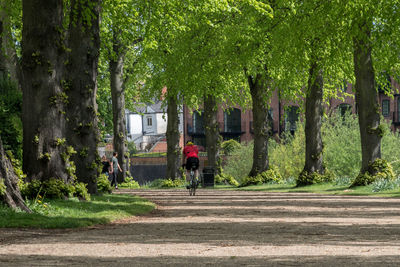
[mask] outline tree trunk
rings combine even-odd
[[[358,106],[358,114],[361,140],[362,156],[362,164],[360,173],[365,173],[369,167],[376,159],[381,158],[381,139],[383,134],[380,123],[380,109],[377,92],[375,86],[375,75],[372,60],[372,46],[370,38],[372,23],[363,22],[359,24],[359,29],[363,34],[358,37],[353,39],[354,47],[354,71],[356,80],[355,84],[356,96],[356,102]]]
[[[268,150],[268,140],[270,136],[270,126],[268,114],[268,89],[266,86],[266,79],[265,75],[258,74],[254,77],[248,75],[248,79],[252,101],[252,109],[253,117],[254,137],[253,164],[249,176],[253,177],[269,169]]]
[[[3,40],[4,30],[3,21],[1,17],[0,18],[0,80],[3,80],[6,76],[6,56],[5,52],[3,48]]]
[[[21,79],[21,67],[19,63],[14,42],[11,31],[10,13],[11,11],[9,7],[5,1],[0,1],[0,14],[1,34],[0,38],[1,52],[0,50],[1,56],[1,68],[4,67],[5,71],[4,73],[9,74],[11,79],[14,83],[19,85],[19,88],[22,88],[20,83]]]
[[[100,43],[99,24],[100,0],[93,1],[89,8],[83,1],[76,0],[72,0],[71,5],[72,9],[69,30],[69,47],[71,50],[68,61],[68,80],[70,85],[67,92],[68,97],[67,122],[67,126],[68,142],[77,152],[72,158],[76,166],[76,174],[78,181],[86,183],[89,193],[97,193],[97,185],[96,180],[99,174],[98,167],[100,160],[97,149],[97,145],[99,141],[99,132],[97,122],[97,103],[96,103],[98,63]],[[87,21],[87,11],[91,14],[90,21]]]
[[[0,187],[3,182],[5,186],[5,191],[0,194],[0,198],[3,203],[10,207],[14,209],[19,208],[26,212],[31,213],[31,210],[26,206],[24,201],[21,196],[20,191],[18,187],[18,178],[15,173],[12,165],[10,161],[5,154],[4,151],[0,136]]]
[[[217,111],[218,111],[216,103],[215,97],[211,95],[205,95],[204,100],[204,106],[205,128],[205,133],[207,149],[208,166],[213,168],[217,173],[221,173],[220,151],[220,147],[222,138],[219,133],[219,127],[217,117]]]
[[[167,101],[168,101],[167,112],[167,130],[166,134],[167,142],[167,171],[166,178],[176,179],[179,175],[180,159],[181,150],[179,146],[180,137],[179,130],[179,118],[177,100],[177,96],[168,96]]]
[[[45,180],[51,178],[61,179],[65,182],[69,183],[72,177],[67,173],[68,161],[64,160],[61,154],[66,153],[66,147],[62,145],[66,135],[65,130],[65,93],[61,85],[64,64],[63,60],[65,51],[62,44],[63,34],[60,30],[63,26],[63,0],[50,1],[42,0],[33,1],[29,0],[23,0],[23,17],[22,48],[23,90],[23,169],[29,179],[36,179]]]
[[[323,162],[323,146],[321,134],[321,130],[323,110],[323,82],[322,71],[315,60],[310,67],[309,73],[308,88],[306,98],[306,106],[305,117],[306,115],[305,130],[306,147],[305,156],[305,165],[301,175],[299,176],[305,175],[309,177],[314,177],[309,174],[315,173],[322,174],[324,173]],[[312,181],[299,179],[298,181],[298,185],[308,184],[312,184]]]
[[[123,171],[118,173],[118,183],[124,182],[128,168],[129,160],[127,156],[126,139],[126,133],[125,106],[125,102],[124,81],[123,77],[124,61],[125,53],[121,48],[115,36],[113,42],[113,56],[111,56],[109,65],[110,71],[110,82],[112,98],[113,116],[113,141],[114,149],[118,154],[118,161],[122,170]]]

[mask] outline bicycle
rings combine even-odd
[[[195,196],[196,190],[198,186],[198,177],[195,176],[195,171],[196,165],[192,165],[190,171],[190,177],[189,186],[188,191],[189,189],[189,195],[191,196]]]

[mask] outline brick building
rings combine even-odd
[[[246,142],[253,139],[253,119],[251,110],[246,110],[236,106],[224,111],[219,107],[217,116],[219,125],[220,133],[224,140],[234,139],[240,142]],[[269,112],[272,119],[272,129],[275,134],[279,135],[285,131],[295,132],[296,128],[296,123],[301,117],[299,106],[298,104],[280,100],[278,93],[275,91],[272,95]],[[392,124],[392,130],[398,130],[400,127],[400,103],[399,84],[393,79],[388,79],[388,86],[391,86],[393,91],[393,97],[386,96],[381,88],[378,88],[379,96],[378,96],[382,114],[384,118]],[[185,106],[183,110],[184,130],[184,141],[189,140],[193,140],[195,144],[206,147],[205,139],[204,122],[202,110],[192,112]],[[349,109],[353,113],[357,112],[354,93],[352,91],[351,84],[345,83],[340,90],[338,98],[330,99],[325,111],[329,114],[338,109],[343,113]]]

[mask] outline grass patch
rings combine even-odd
[[[28,203],[34,213],[30,214],[22,212],[16,212],[9,208],[4,206],[0,206],[0,228],[8,227],[47,228],[72,228],[85,227],[97,224],[106,224],[118,219],[125,218],[131,216],[148,213],[155,208],[154,204],[146,200],[136,196],[130,195],[118,195],[107,194],[100,196],[92,196],[92,201],[80,202],[76,199],[64,200],[45,200],[38,202],[33,202]]]
[[[301,192],[308,193],[324,194],[341,195],[356,195],[371,196],[400,197],[400,192],[398,188],[394,189],[377,192],[373,192],[372,186],[359,186],[351,188],[347,186],[334,184],[335,183],[323,183],[319,184],[315,184],[306,186],[296,187],[292,184],[273,184],[253,185],[239,188],[231,186],[216,186],[215,189],[227,190],[250,191],[283,192],[292,192],[297,193]]]

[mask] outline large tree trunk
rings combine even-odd
[[[113,56],[111,56],[109,65],[110,73],[110,81],[112,98],[113,116],[113,143],[114,149],[118,154],[118,161],[123,172],[119,172],[117,179],[119,183],[124,182],[128,168],[129,160],[126,154],[127,150],[126,145],[126,131],[125,108],[124,77],[123,79],[124,61],[125,53],[120,46],[116,36],[114,36],[113,43]]]
[[[212,168],[220,174],[221,169],[220,154],[220,147],[222,138],[219,132],[219,127],[217,117],[217,110],[218,112],[216,101],[214,96],[210,95],[204,95],[204,106],[205,128],[205,133],[207,149],[208,166]]]
[[[168,103],[167,110],[167,130],[166,134],[167,142],[167,169],[166,178],[176,179],[179,175],[180,159],[181,150],[179,146],[180,137],[179,128],[179,118],[177,100],[177,96],[168,96],[167,99]]]
[[[26,206],[24,201],[21,196],[20,191],[18,187],[18,178],[15,173],[12,165],[10,161],[5,154],[2,143],[1,136],[0,139],[0,187],[3,182],[5,186],[5,192],[2,194],[0,194],[0,198],[2,202],[14,209],[19,208],[31,214],[31,210]]]
[[[362,174],[368,171],[370,164],[374,163],[376,159],[381,158],[381,145],[382,131],[380,125],[380,109],[379,107],[377,91],[375,87],[375,75],[372,60],[372,46],[370,38],[372,22],[366,22],[358,24],[360,33],[359,37],[354,37],[354,71],[356,80],[355,84],[356,96],[356,102],[358,106],[358,114],[361,140],[362,156],[362,164],[360,172]]]
[[[301,179],[305,176],[314,178],[313,173],[324,174],[323,161],[323,146],[321,134],[321,130],[323,110],[323,82],[322,71],[315,60],[310,67],[309,73],[308,88],[306,98],[306,109],[305,114],[306,118],[305,127],[306,149],[305,154],[305,165],[297,183],[299,185],[311,184],[314,182],[309,179]]]
[[[68,98],[67,113],[67,129],[68,143],[78,152],[71,157],[76,166],[76,174],[78,181],[83,182],[87,185],[89,193],[97,193],[97,185],[96,181],[98,174],[98,167],[100,160],[97,149],[97,145],[99,141],[99,133],[97,123],[97,105],[96,103],[98,63],[100,42],[99,31],[99,22],[100,0],[91,2],[93,3],[88,7],[83,1],[76,0],[72,0],[71,3],[72,10],[71,14],[69,32],[69,47],[71,50],[68,61],[68,87],[67,94]],[[91,16],[89,22],[87,15],[89,11]]]
[[[29,0],[23,0],[22,66],[24,79],[23,80],[23,167],[28,179],[36,179],[45,180],[51,178],[61,179],[68,184],[72,178],[67,172],[68,162],[63,159],[62,154],[66,152],[66,147],[62,144],[66,137],[65,130],[65,92],[61,85],[64,63],[63,34],[60,30],[63,26],[63,0],[46,1],[42,0],[33,1]]]
[[[270,136],[270,126],[268,114],[268,89],[266,85],[266,76],[258,73],[255,77],[251,76],[248,76],[248,80],[252,99],[252,109],[253,117],[254,137],[253,164],[249,176],[256,176],[264,171],[268,170],[269,166],[268,153],[268,140]]]

